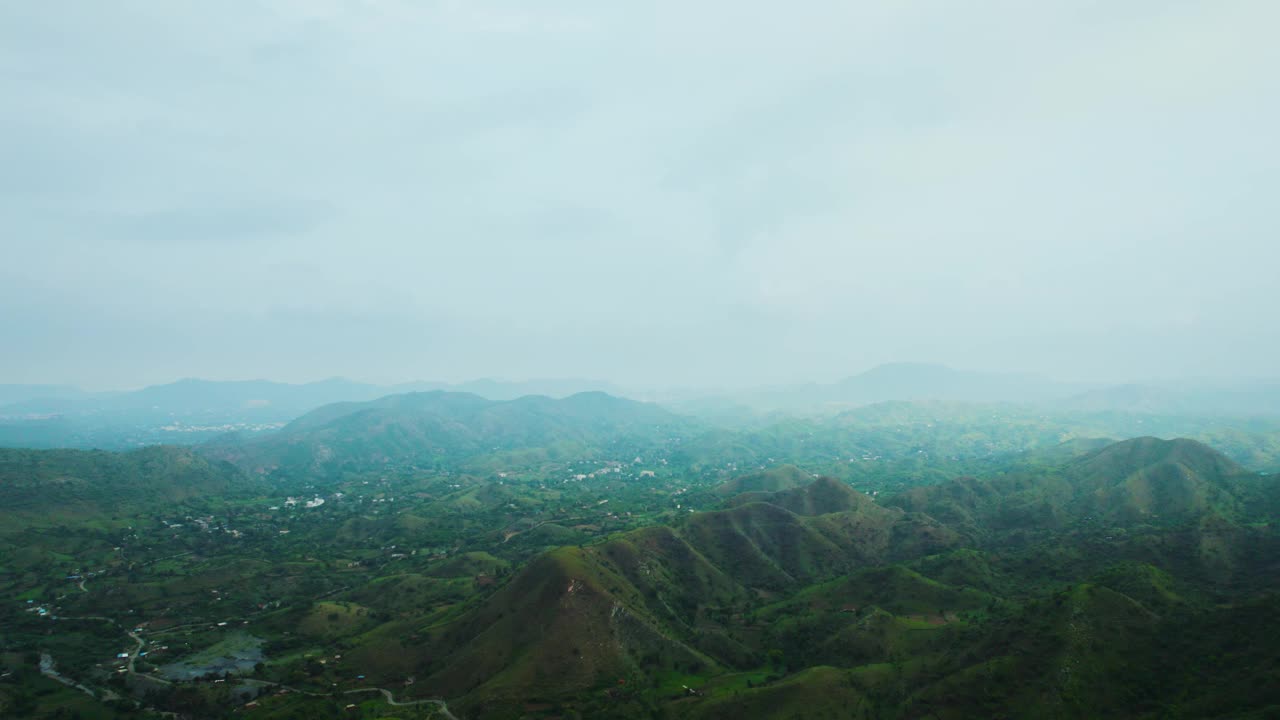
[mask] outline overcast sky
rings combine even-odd
[[[92,388],[125,388],[190,376],[300,381],[340,375],[369,381],[590,376],[639,387],[835,379],[886,361],[915,360],[1090,380],[1199,375],[1275,376],[1280,359],[1280,2],[1123,2],[765,2],[431,1],[130,2],[0,2],[0,382],[69,382]]]

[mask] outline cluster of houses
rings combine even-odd
[[[220,523],[212,516],[194,517],[190,516],[186,516],[183,521],[193,524],[202,532],[208,533],[219,532],[223,532],[228,534],[235,538],[239,538],[243,536],[242,532],[235,529],[231,529]],[[167,530],[176,530],[181,529],[185,526],[184,523],[177,523],[162,519],[160,521]]]
[[[304,500],[289,495],[284,502],[285,507],[294,507],[300,504],[307,509],[315,508],[325,504],[326,500],[320,496],[315,496],[308,500]],[[342,498],[342,493],[336,493],[335,498]],[[278,510],[279,506],[271,506],[270,510]]]
[[[580,482],[610,475],[621,475],[625,467],[623,463],[616,461],[597,461],[605,466],[589,472],[577,472],[562,480],[562,484],[572,481]],[[638,474],[630,477],[647,478],[656,478],[656,470],[638,470]],[[640,457],[636,457],[631,464],[633,466],[641,464],[643,461]],[[667,464],[666,459],[661,459],[657,462],[663,465]],[[500,477],[506,477],[506,473],[499,473]]]
[[[54,617],[52,614],[52,609],[43,605],[37,605],[34,600],[26,600],[27,607],[24,609],[28,612],[32,612],[41,617]]]

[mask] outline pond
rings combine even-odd
[[[238,674],[247,674],[252,672],[256,664],[264,661],[265,656],[262,650],[263,639],[241,632],[236,632],[214,645],[179,661],[159,667],[156,673],[166,679],[177,681],[189,681],[212,673],[219,676],[227,673]]]

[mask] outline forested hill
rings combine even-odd
[[[620,455],[691,433],[698,425],[652,404],[619,398],[599,392],[580,393],[560,400],[538,395],[498,402],[465,393],[435,391],[388,396],[371,402],[335,404],[319,408],[295,420],[275,435],[242,441],[218,441],[207,446],[203,451],[259,473],[279,469],[324,473],[346,469],[413,464],[434,467],[485,454],[532,449],[554,454],[602,449]]]
[[[890,500],[890,504],[929,515],[980,534],[1015,528],[1034,530],[1060,529],[1082,522],[1167,524],[1181,522],[1209,513],[1236,519],[1269,507],[1259,495],[1270,479],[1247,471],[1218,452],[1198,442],[1184,439],[1167,440],[1145,437],[1112,444],[1068,462],[1060,468],[1044,471],[1017,471],[985,481],[963,478],[933,486],[910,489]]]
[[[145,508],[158,508],[198,498],[232,498],[252,495],[264,489],[262,482],[249,477],[228,463],[204,457],[189,448],[156,446],[123,453],[101,451],[0,449],[0,515],[11,529],[28,521],[47,524],[70,518],[122,515]]]

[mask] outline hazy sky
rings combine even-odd
[[[1030,370],[1070,380],[1278,373],[1280,341],[1280,2],[1123,2],[771,2],[427,1],[13,2],[0,4],[0,382],[72,382],[95,388],[134,386],[188,376],[306,380],[338,374],[365,380],[594,377],[638,386],[832,379],[892,360],[936,361],[969,368]]]

